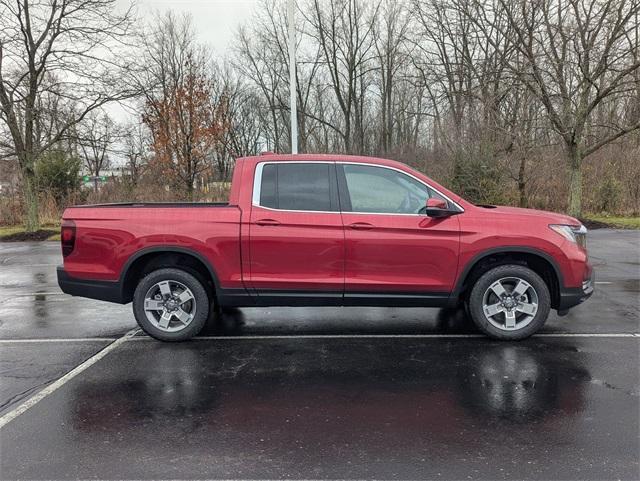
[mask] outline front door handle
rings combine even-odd
[[[374,225],[364,222],[356,222],[348,225],[351,229],[360,230],[368,230],[374,228]]]
[[[280,222],[277,221],[272,219],[261,219],[256,221],[256,224],[262,226],[276,226],[280,225]]]

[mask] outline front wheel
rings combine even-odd
[[[519,340],[530,336],[540,329],[546,321],[550,311],[550,295],[548,287],[541,277],[529,268],[519,265],[501,265],[486,272],[477,280],[472,289],[469,298],[469,309],[472,319],[479,329],[492,338],[504,340]]]
[[[209,313],[209,300],[206,290],[200,281],[190,273],[177,268],[161,268],[150,273],[143,278],[136,287],[133,298],[133,310],[135,318],[142,329],[149,335],[157,339],[165,341],[181,341],[189,339],[198,334],[206,323]]]

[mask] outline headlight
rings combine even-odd
[[[574,226],[576,225],[561,225],[553,224],[549,226],[550,228],[570,241],[575,243],[585,250],[586,250],[586,238],[587,230],[584,225]]]

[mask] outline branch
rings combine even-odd
[[[584,158],[591,154],[595,152],[604,146],[629,133],[636,130],[640,130],[640,120],[636,124],[626,127],[622,128],[617,132],[592,145],[584,150]]]

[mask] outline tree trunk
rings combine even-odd
[[[350,113],[345,113],[345,128],[343,136],[345,148],[345,153],[350,154],[352,153],[351,136],[351,130]]]
[[[386,106],[387,96],[385,92],[383,92],[382,97],[381,113],[382,117],[382,133],[381,131],[382,150],[383,154],[387,154],[389,150],[388,136],[387,127],[387,108]]]
[[[40,229],[38,201],[38,195],[36,186],[35,177],[32,171],[23,171],[23,184],[24,206],[26,211],[25,222],[25,228],[26,232],[34,232]]]
[[[519,207],[523,208],[527,208],[528,204],[526,194],[526,180],[525,176],[526,172],[526,157],[524,156],[520,159],[520,164],[518,176],[519,205]]]
[[[187,199],[190,203],[194,201],[194,187],[193,182],[194,184],[194,180],[193,178],[192,180],[190,176],[190,180],[186,185],[187,189]]]
[[[570,182],[568,202],[569,206],[569,215],[578,218],[581,214],[582,182],[582,173],[581,169],[582,159],[582,153],[576,144],[570,144],[567,148],[567,153],[570,170]]]

